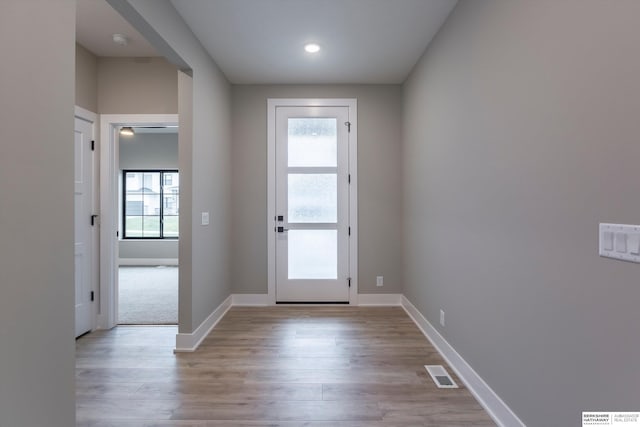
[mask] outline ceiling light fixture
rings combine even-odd
[[[120,135],[123,136],[132,136],[134,135],[134,131],[132,127],[122,127],[120,130]]]
[[[129,40],[125,35],[121,34],[113,34],[112,39],[114,43],[119,45],[122,46],[127,46],[129,42]]]
[[[316,53],[320,51],[320,46],[317,44],[313,43],[309,43],[304,46],[305,51],[309,53]]]

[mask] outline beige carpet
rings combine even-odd
[[[119,267],[119,279],[118,324],[177,324],[178,320],[178,267],[174,266],[142,267]]]

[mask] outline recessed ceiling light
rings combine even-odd
[[[120,135],[125,136],[132,136],[134,135],[134,131],[132,127],[122,127],[120,131]]]
[[[320,48],[321,47],[317,44],[313,43],[309,43],[304,46],[305,51],[309,53],[315,53],[319,52]]]

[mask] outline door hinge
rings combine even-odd
[[[351,174],[348,174],[348,183],[351,183]]]
[[[351,233],[351,228],[349,225],[348,230],[348,234],[350,237]]]
[[[347,125],[348,131],[350,134],[351,126],[351,122],[348,121],[344,123],[345,125],[346,127]]]
[[[94,291],[91,291],[90,296],[90,301],[94,301]]]
[[[91,140],[91,151],[95,151],[95,140]]]
[[[98,215],[96,214],[94,214],[90,216],[90,222],[91,226],[94,226],[96,222],[96,220],[98,217]]]
[[[348,284],[349,289],[351,286],[351,277],[349,277],[347,278]]]

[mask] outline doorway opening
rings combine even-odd
[[[123,126],[119,134],[119,173],[118,198],[119,225],[118,312],[118,324],[178,324],[178,254],[180,187],[180,176],[178,168],[178,126],[166,126]]]
[[[178,158],[178,115],[101,115],[101,209],[102,213],[101,232],[101,294],[99,324],[100,328],[109,329],[119,324],[178,324],[178,255],[179,181]],[[134,135],[121,135],[122,128],[131,128]]]

